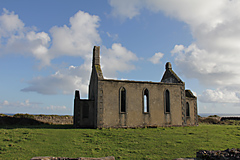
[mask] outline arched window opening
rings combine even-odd
[[[122,112],[126,112],[126,90],[124,87],[120,89],[120,111]]]
[[[187,101],[186,106],[186,116],[189,117],[190,115],[189,103]]]
[[[143,100],[144,104],[143,102],[144,106],[144,113],[148,113],[149,111],[149,93],[148,89],[145,89],[144,92],[143,96],[144,94],[143,99]]]
[[[170,95],[169,90],[166,90],[165,93],[165,112],[168,113],[170,112]]]

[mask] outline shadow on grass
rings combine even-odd
[[[38,128],[55,129],[74,129],[73,125],[58,125],[50,124],[42,122],[36,120],[31,118],[19,117],[1,116],[0,117],[0,128],[2,129],[6,129],[23,128]]]

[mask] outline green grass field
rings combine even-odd
[[[180,158],[195,157],[197,151],[205,149],[208,150],[224,150],[228,148],[240,148],[240,126],[236,125],[210,125],[202,124],[196,127],[177,127],[155,128],[123,129],[72,129],[71,126],[46,125],[22,127],[7,126],[10,128],[0,127],[0,159],[6,160],[19,159],[26,160],[38,156],[72,157],[70,158],[83,157],[94,157],[115,156],[116,159],[169,159]]]

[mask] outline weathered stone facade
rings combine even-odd
[[[190,90],[185,90],[185,84],[176,74],[173,70],[170,61],[166,65],[166,70],[161,81],[161,82],[134,81],[126,80],[122,80],[104,79],[100,64],[100,46],[94,46],[93,53],[92,72],[89,87],[89,100],[82,100],[80,97],[79,91],[75,91],[74,110],[74,126],[77,127],[104,128],[102,127],[133,127],[156,126],[173,126],[196,125],[198,124],[197,107],[197,99]]]

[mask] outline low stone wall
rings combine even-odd
[[[66,116],[50,115],[34,115],[34,119],[38,121],[50,124],[71,124],[72,126],[73,122],[73,116]]]
[[[240,149],[236,149],[232,148],[233,149],[229,149],[222,151],[214,151],[202,150],[196,153],[196,156],[197,160],[239,160],[240,158]]]
[[[198,117],[198,122],[201,123],[218,124],[219,124],[221,120],[221,117]]]
[[[12,116],[4,115],[5,114],[0,114],[0,125],[35,125],[46,124],[50,124],[65,125],[65,124],[69,125],[73,125],[73,116],[65,115],[67,116],[51,115],[39,115],[21,114],[16,114]]]
[[[30,160],[115,160],[115,157],[111,156],[108,157],[94,158],[83,157],[75,158],[59,157],[34,157]]]

